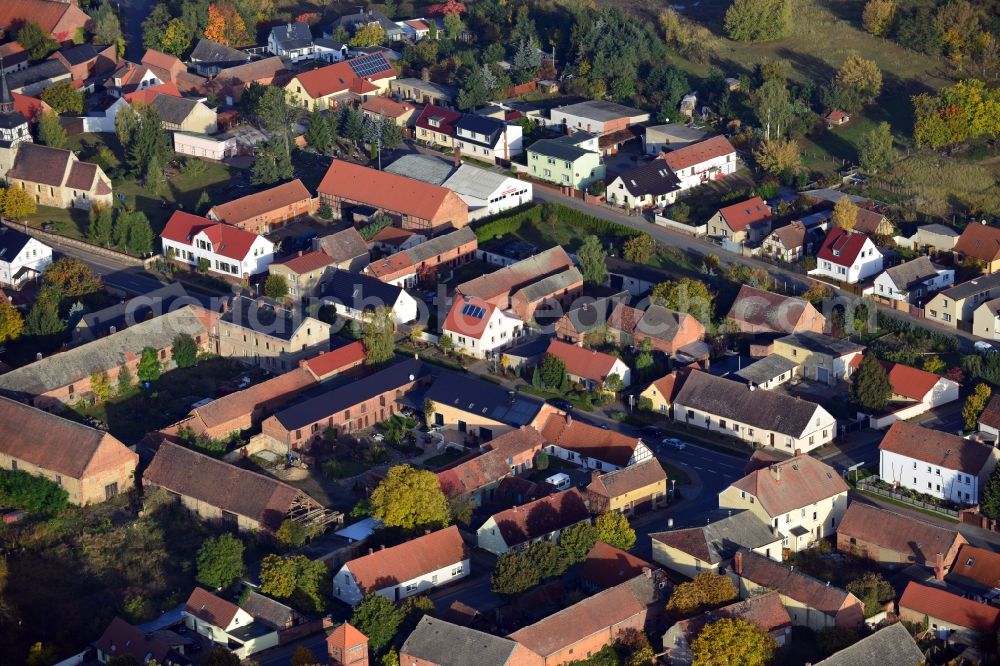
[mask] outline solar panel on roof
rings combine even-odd
[[[380,54],[371,54],[373,55],[362,56],[348,61],[355,74],[359,77],[368,77],[383,72],[388,71],[391,67],[386,59]]]
[[[485,310],[483,307],[471,304],[466,304],[463,306],[462,313],[463,315],[470,316],[476,319],[482,319],[485,314]]]

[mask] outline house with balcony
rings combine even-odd
[[[687,190],[712,180],[721,179],[735,172],[739,166],[736,150],[724,136],[717,136],[706,140],[691,144],[665,154],[663,158],[680,182],[681,190]]]
[[[573,134],[561,136],[555,139],[543,139],[535,142],[528,147],[528,174],[541,180],[574,189],[585,189],[592,183],[605,178],[605,167],[601,159],[597,136],[583,132],[577,132]]]
[[[160,235],[164,255],[172,261],[235,281],[241,281],[265,272],[274,258],[274,244],[264,237],[236,227],[214,221],[182,211],[174,211]]]

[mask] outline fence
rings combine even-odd
[[[674,230],[695,237],[703,236],[707,234],[707,224],[698,225],[698,226],[681,223],[657,214],[654,217],[654,224]]]
[[[858,489],[875,495],[913,506],[919,508],[941,514],[952,518],[958,520],[959,516],[958,511],[942,507],[938,505],[913,498],[898,492],[891,490],[887,490],[876,485],[880,478],[872,476],[858,480],[857,485]]]

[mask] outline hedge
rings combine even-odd
[[[10,506],[33,513],[39,513],[51,515],[57,513],[67,505],[68,499],[68,493],[56,483],[45,478],[33,476],[24,471],[14,470],[1,470],[0,475],[0,505]]]
[[[625,225],[600,218],[561,204],[546,203],[541,205],[534,204],[516,209],[515,212],[497,217],[493,217],[479,223],[475,228],[477,239],[480,244],[498,237],[517,232],[526,221],[537,226],[553,214],[561,221],[596,235],[627,239],[640,235],[641,232]]]

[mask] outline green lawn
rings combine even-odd
[[[427,468],[436,469],[446,466],[466,455],[466,453],[452,448],[447,448],[444,452],[424,460],[424,464]]]

